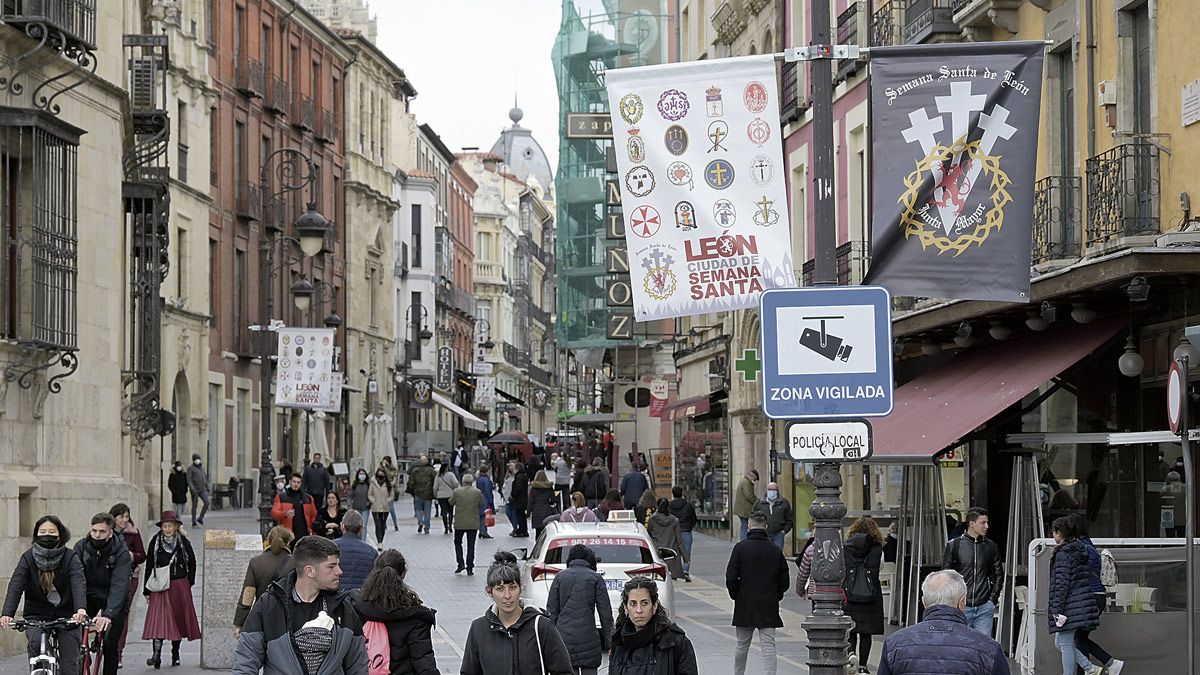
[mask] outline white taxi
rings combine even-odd
[[[668,548],[659,549],[643,526],[634,521],[632,511],[613,511],[609,513],[610,522],[591,523],[550,522],[531,550],[518,549],[513,552],[524,561],[521,599],[527,605],[546,608],[551,585],[556,575],[565,569],[570,548],[577,544],[587,545],[598,558],[597,571],[604,579],[615,619],[621,600],[621,593],[625,583],[635,577],[646,577],[654,580],[658,586],[660,603],[673,616],[674,595],[673,584],[666,562],[679,554]]]

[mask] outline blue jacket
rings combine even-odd
[[[1091,579],[1094,575],[1089,565],[1087,548],[1083,542],[1077,539],[1065,542],[1058,546],[1052,556],[1051,562],[1047,618],[1050,632],[1082,630],[1094,630],[1100,624],[1100,612],[1092,593]],[[1066,623],[1060,627],[1056,625],[1055,617],[1060,614],[1067,617]]]
[[[357,536],[352,534],[333,540],[341,551],[340,560],[340,566],[342,570],[339,586],[339,590],[349,591],[361,588],[366,577],[373,567],[378,554],[376,550]]]
[[[1009,675],[1008,661],[998,643],[967,625],[964,613],[953,606],[935,605],[927,609],[923,619],[919,624],[898,630],[884,641],[878,675]]]
[[[495,512],[494,501],[494,484],[489,475],[484,474],[477,477],[475,487],[482,492],[484,499],[484,508],[491,508]]]
[[[619,491],[622,494],[624,503],[627,508],[631,508],[638,503],[642,495],[649,487],[646,477],[640,471],[632,470],[624,475],[620,482]]]
[[[1103,594],[1107,592],[1100,580],[1101,566],[1101,560],[1098,552],[1089,537],[1084,536],[1079,539],[1087,548],[1088,556],[1088,565],[1092,572],[1092,577],[1090,586],[1093,594]]]

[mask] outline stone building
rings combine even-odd
[[[372,43],[377,43],[378,34],[377,21],[370,11],[369,3],[365,0],[299,0],[302,5],[314,16],[327,25],[336,29],[344,29],[356,31]]]

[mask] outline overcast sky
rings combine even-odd
[[[515,91],[525,115],[521,126],[531,129],[550,159],[552,170],[557,171],[558,102],[551,51],[560,21],[561,5],[560,0],[370,0],[371,11],[378,16],[378,46],[405,72],[419,93],[412,106],[420,122],[430,124],[451,150],[457,152],[467,145],[489,150],[509,121]]]

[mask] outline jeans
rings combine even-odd
[[[473,570],[474,565],[475,545],[478,532],[475,530],[455,530],[455,545],[456,559],[459,569],[466,568],[468,571]],[[465,534],[467,541],[467,550],[464,566],[463,545],[463,538]]]
[[[965,613],[966,619],[968,626],[977,631],[991,637],[993,633],[993,628],[995,605],[990,600],[980,605],[966,608]]]
[[[399,498],[398,493],[394,498],[389,505],[389,512],[393,526],[394,528],[398,530],[398,521],[396,511],[396,502]]]
[[[511,502],[507,502],[505,505],[505,513],[510,523],[512,534],[518,531],[517,517],[515,508]]]
[[[745,675],[749,650],[755,629],[759,634],[759,638],[766,675],[774,675],[777,671],[777,657],[775,637],[776,628],[758,628],[736,627],[736,646],[734,664],[734,675]]]
[[[65,675],[81,673],[81,647],[82,637],[80,628],[77,627],[58,631],[58,658],[59,672]],[[27,653],[30,658],[40,655],[41,629],[30,627],[24,632],[27,639]]]
[[[423,527],[426,533],[429,531],[431,519],[431,511],[433,500],[414,497],[416,516],[419,527]]]
[[[370,513],[371,513],[369,509],[364,509],[359,511],[360,516],[362,517],[363,527],[360,534],[363,541],[369,543],[370,539],[369,531],[371,522],[372,522]]]
[[[774,545],[782,551],[784,544],[785,533],[780,532],[775,534],[771,535],[771,540]]]
[[[681,535],[683,546],[683,550],[681,553],[684,557],[683,569],[685,575],[689,573],[692,546],[693,542],[693,531],[683,531]]]
[[[1096,668],[1083,653],[1076,648],[1076,631],[1062,631],[1054,634],[1054,641],[1062,656],[1063,675],[1074,675],[1076,665],[1089,674],[1096,672]]]
[[[740,524],[740,532],[739,541],[746,540],[748,533],[748,519],[739,516]]]
[[[1091,630],[1080,630],[1076,632],[1076,646],[1078,650],[1086,656],[1094,658],[1101,664],[1107,665],[1112,663],[1113,657],[1099,645],[1090,639]],[[1100,612],[1104,613],[1106,609],[1106,595],[1102,593],[1094,593],[1093,596]]]
[[[195,493],[197,492],[191,492],[192,516],[192,526],[196,526],[198,520],[200,524],[203,524],[204,517],[209,509],[209,496],[207,492]],[[197,513],[197,502],[203,502],[203,510]]]
[[[186,515],[187,510],[186,507],[187,505],[185,501],[184,503],[177,503],[173,504],[177,515],[182,518],[182,516]]]
[[[479,535],[487,535],[488,533],[486,522],[486,515],[481,512],[479,522]],[[485,510],[492,507],[486,507],[485,505]]]

